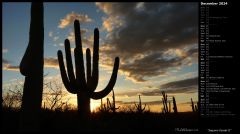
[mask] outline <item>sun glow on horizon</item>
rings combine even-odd
[[[100,105],[101,104],[97,101],[93,100],[91,100],[90,108],[91,112],[98,110],[97,109]]]

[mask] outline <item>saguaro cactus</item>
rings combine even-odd
[[[138,113],[141,113],[145,110],[146,104],[142,107],[141,98],[139,94],[139,103],[137,105],[135,102],[135,106],[136,108]]]
[[[192,111],[195,112],[194,102],[193,101],[191,97],[191,103]]]
[[[119,110],[119,107],[116,107],[115,104],[115,97],[114,90],[112,90],[113,95],[112,96],[112,100],[113,98],[112,104],[108,98],[107,99],[107,103],[110,109],[114,114],[118,108]]]
[[[169,113],[168,105],[167,101],[168,103],[167,96],[164,91],[162,91],[162,95],[163,95],[162,101],[164,109],[163,108],[164,113]]]
[[[61,51],[59,49],[58,54],[58,58],[61,75],[63,83],[65,87],[70,93],[77,94],[78,110],[79,114],[83,117],[88,117],[90,114],[90,98],[95,99],[100,99],[104,97],[110,93],[114,86],[117,78],[117,76],[119,65],[119,59],[117,56],[115,59],[114,65],[112,73],[111,78],[106,88],[98,92],[93,92],[95,91],[98,84],[99,72],[98,66],[99,60],[99,30],[95,27],[94,34],[93,60],[92,67],[91,66],[91,53],[89,48],[87,48],[86,53],[86,71],[87,75],[85,80],[85,73],[83,55],[81,38],[80,31],[80,25],[78,20],[75,20],[74,23],[75,36],[76,48],[74,49],[75,63],[75,70],[76,74],[74,75],[73,67],[70,48],[70,43],[68,39],[65,40],[66,64],[67,62],[67,72],[66,72],[64,63],[63,59],[63,55]]]
[[[172,97],[173,101],[173,110],[176,115],[178,112],[175,98],[174,96]]]
[[[194,112],[198,112],[198,107],[199,103],[196,104],[198,105],[194,105],[194,103],[191,97],[191,103],[192,111]]]
[[[25,76],[25,79],[23,93],[21,109],[22,110],[20,122],[20,129],[29,131],[38,129],[39,125],[38,119],[39,115],[38,115],[41,109],[42,96],[43,86],[43,66],[44,62],[43,58],[44,48],[43,44],[44,42],[44,36],[43,15],[43,3],[32,3],[31,8],[31,20],[30,24],[29,43],[20,65],[20,70],[21,74]]]
[[[99,111],[103,113],[108,113],[110,109],[108,105],[108,102],[107,104],[103,104],[102,99],[101,97],[101,104],[99,108]],[[107,99],[108,99],[108,98],[107,97]],[[107,105],[107,106],[106,107],[106,105]]]

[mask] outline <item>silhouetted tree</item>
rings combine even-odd
[[[64,105],[68,105],[67,104],[70,98],[65,98],[67,95],[67,93],[62,90],[62,84],[57,82],[56,80],[52,80],[48,82],[44,82],[45,88],[44,86],[43,101],[44,105],[43,108],[45,109],[49,108],[48,109],[52,110],[59,109],[63,109]]]
[[[3,107],[10,108],[19,109],[21,105],[22,101],[23,91],[23,83],[22,85],[21,81],[15,81],[10,84],[11,85],[5,86],[3,87],[4,91],[6,91],[3,96]]]
[[[74,74],[72,60],[71,56],[70,43],[68,39],[65,40],[66,64],[67,62],[67,71],[66,73],[63,57],[62,51],[58,50],[58,58],[60,70],[62,78],[62,80],[66,88],[70,93],[77,94],[78,110],[80,116],[84,118],[88,119],[90,114],[90,98],[95,99],[100,99],[104,97],[109,94],[113,88],[116,82],[119,65],[119,59],[117,56],[115,59],[114,66],[111,78],[106,88],[98,92],[93,92],[95,91],[98,84],[99,74],[98,64],[99,62],[99,32],[97,28],[94,31],[94,37],[93,58],[93,62],[91,66],[91,53],[89,47],[86,51],[86,65],[87,69],[86,74],[87,72],[86,80],[85,77],[85,70],[83,56],[82,45],[80,31],[80,26],[79,21],[75,20],[74,24],[75,34],[76,48],[74,49],[75,63],[75,76]]]

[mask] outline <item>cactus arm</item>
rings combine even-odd
[[[163,101],[164,109],[167,114],[168,111],[167,100],[167,96],[164,91],[162,93],[163,97]]]
[[[113,96],[112,95],[113,101],[113,106],[115,110],[115,97],[114,90],[112,90]]]
[[[146,104],[145,104],[143,109],[142,110],[144,111],[146,107]]]
[[[71,93],[75,94],[78,92],[75,90],[73,90],[77,88],[73,87],[73,85],[71,85],[68,79],[65,68],[63,58],[62,52],[59,50],[58,53],[58,58],[60,71],[63,83],[67,90]]]
[[[94,99],[100,99],[104,97],[110,93],[114,86],[116,82],[118,72],[119,64],[119,57],[116,57],[115,60],[113,71],[112,70],[112,75],[108,84],[105,89],[102,90],[98,92],[94,92],[91,94],[90,95],[91,98]]]
[[[191,101],[192,111],[195,112],[194,105],[194,103],[191,97]]]
[[[99,31],[96,27],[94,30],[94,38],[93,53],[93,65],[92,78],[92,82],[93,92],[96,88],[98,83],[99,75],[99,67],[98,69],[99,65]]]
[[[141,98],[139,94],[139,104],[141,107]]]
[[[70,47],[70,43],[68,39],[66,39],[65,42],[65,47],[66,59],[67,67],[68,77],[71,84],[71,86],[72,84],[75,89],[76,87],[76,83],[74,74],[72,60]]]
[[[134,104],[136,108],[137,110],[139,106],[135,103]]]
[[[163,108],[165,113],[166,113],[166,110],[164,98],[162,98],[163,107],[165,108]]]
[[[76,73],[76,80],[79,85],[80,89],[85,89],[87,88],[86,83],[85,77],[84,62],[83,57],[82,46],[80,30],[80,24],[78,20],[75,20],[74,23],[75,34],[75,38],[76,48],[74,50],[75,61]]]
[[[165,102],[167,103],[165,103],[167,111],[168,111],[168,105],[167,101],[168,103],[167,99],[167,95],[165,93]]]
[[[111,103],[108,97],[107,100],[107,105],[109,108],[113,108],[112,107]]]
[[[87,84],[90,89],[90,86],[92,86],[91,83],[91,52],[89,48],[87,48],[86,53],[86,58],[87,64],[86,62],[87,72],[86,70],[87,74]]]

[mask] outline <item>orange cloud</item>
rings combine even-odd
[[[58,63],[58,59],[56,58],[44,58],[44,67],[49,68],[58,68],[59,67]]]
[[[63,19],[61,19],[58,27],[60,28],[64,28],[73,23],[73,21],[77,19],[78,20],[81,22],[88,23],[86,22],[90,22],[94,21],[90,18],[89,17],[89,16],[85,14],[86,15],[82,14],[78,14],[73,12],[72,13],[65,15],[67,16]]]
[[[13,66],[7,63],[3,64],[3,69],[2,67],[3,70],[14,71],[19,71],[19,66]]]

